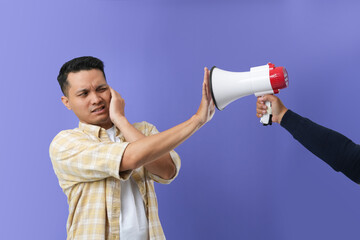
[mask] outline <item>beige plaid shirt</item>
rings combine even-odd
[[[165,239],[158,215],[158,209],[156,196],[153,181],[165,184],[170,183],[178,174],[180,167],[180,159],[178,155],[175,151],[171,151],[170,154],[176,167],[176,175],[171,180],[165,180],[145,170],[145,168],[141,167],[133,171],[119,172],[122,156],[128,144],[117,128],[116,136],[120,138],[120,142],[112,142],[108,137],[106,130],[98,126],[79,123],[79,128],[61,131],[53,140],[50,146],[50,157],[60,185],[67,197],[69,206],[69,214],[67,222],[67,239],[86,240],[114,240],[119,239],[120,226],[119,219],[121,206],[120,197],[121,192],[120,185],[120,179],[127,179],[131,176],[137,184],[143,199],[149,224],[149,234],[150,240]],[[133,124],[139,130],[146,136],[152,135],[158,133],[156,127],[146,122],[142,122]]]

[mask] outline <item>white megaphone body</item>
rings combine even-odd
[[[222,70],[214,66],[210,72],[210,86],[212,97],[216,106],[219,110],[223,110],[230,103],[240,98],[253,94],[258,97],[267,94],[274,94],[279,93],[279,90],[288,87],[289,81],[287,72],[284,67],[276,67],[271,62],[266,65],[250,68],[250,71],[246,72],[233,72]],[[265,125],[268,125],[272,123],[271,116],[271,104],[267,100],[266,104],[268,107],[268,113],[264,115],[259,121]]]

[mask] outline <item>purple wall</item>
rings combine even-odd
[[[161,132],[191,117],[196,111],[201,98],[203,67],[217,66],[230,71],[248,71],[250,67],[272,62],[286,67],[290,76],[290,87],[282,91],[279,95],[287,107],[317,122],[342,133],[360,144],[357,98],[360,86],[359,76],[360,32],[360,3],[355,1],[280,1],[129,1],[104,0],[82,1],[24,1],[0,1],[0,48],[1,90],[0,99],[3,110],[0,118],[2,137],[0,141],[1,239],[66,239],[67,200],[59,186],[48,155],[48,148],[52,139],[60,130],[77,127],[77,119],[60,102],[61,93],[56,81],[58,70],[65,61],[84,55],[94,55],[104,60],[109,83],[122,94],[126,101],[126,113],[131,123],[145,120],[156,125]],[[360,188],[341,174],[337,173],[306,150],[278,125],[262,127],[255,116],[255,96],[249,96],[231,104],[224,111],[216,113],[212,121],[177,149],[182,159],[182,168],[178,179],[169,186],[157,186],[161,220],[168,239],[247,239],[252,240],[359,239]]]

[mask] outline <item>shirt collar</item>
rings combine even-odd
[[[95,136],[100,138],[102,135],[107,134],[105,129],[100,127],[100,126],[88,124],[81,122],[79,122],[79,129],[80,129],[87,133]],[[120,130],[116,127],[115,126],[116,131],[116,135],[117,137],[120,133]]]

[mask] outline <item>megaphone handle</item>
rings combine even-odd
[[[272,114],[271,103],[270,101],[266,101],[265,103],[267,107],[267,113],[262,116],[260,120],[260,121],[264,126],[271,125],[272,123]]]

